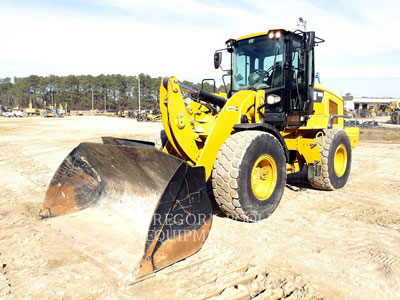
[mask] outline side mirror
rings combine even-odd
[[[220,67],[222,59],[222,53],[220,52],[215,52],[214,55],[214,65],[215,69],[218,69]]]

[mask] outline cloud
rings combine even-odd
[[[156,0],[139,1],[121,0],[101,0],[100,3],[107,6],[113,7],[132,12],[134,14],[140,11],[145,11],[160,12],[166,17],[164,18],[169,20],[170,14],[176,14],[194,16],[192,15],[207,17],[207,15],[219,16],[222,18],[227,16],[236,18],[245,16],[249,16],[249,13],[239,8],[235,8],[230,5],[227,6],[228,3],[207,3],[206,1],[184,0],[172,0],[168,1]]]
[[[164,75],[175,75],[182,79],[199,80],[204,77],[220,77],[222,72],[213,70],[212,57],[214,51],[223,47],[226,39],[275,28],[295,29],[298,17],[302,17],[308,21],[308,28],[327,41],[317,48],[316,55],[317,69],[323,78],[373,78],[383,74],[387,77],[400,78],[400,62],[399,58],[400,40],[393,36],[394,29],[400,27],[397,13],[400,9],[400,3],[387,0],[376,1],[364,0],[355,2],[347,1],[276,1],[254,0],[232,2],[224,0],[216,1],[174,0],[167,1],[155,0],[140,1],[118,0],[76,0],[70,4],[66,2],[56,4],[49,0],[43,0],[33,5],[25,0],[0,3],[0,25],[3,29],[0,51],[0,77],[36,74],[49,75],[117,73],[132,75],[143,72],[153,76]]]
[[[143,21],[100,18],[84,14],[70,15],[65,15],[61,12],[44,12],[10,11],[6,13],[0,13],[0,23],[4,29],[7,24],[8,31],[3,32],[2,39],[6,41],[0,49],[1,59],[15,64],[20,74],[13,74],[15,69],[7,70],[3,69],[1,76],[20,75],[30,75],[22,71],[21,65],[37,65],[36,73],[47,74],[52,73],[61,74],[76,73],[115,73],[134,74],[142,72],[154,75],[168,74],[176,69],[181,69],[190,62],[192,68],[203,68],[205,55],[201,55],[199,60],[199,40],[208,38],[198,30],[192,30],[189,34],[185,28],[174,28],[149,24]],[[211,51],[208,55],[211,67]]]

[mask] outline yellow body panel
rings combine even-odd
[[[359,128],[357,127],[347,127],[345,128],[344,128],[350,140],[350,144],[351,144],[353,150],[359,143]]]
[[[306,126],[301,127],[300,129],[322,129],[328,127],[329,118],[331,114],[344,115],[343,100],[340,96],[323,86],[319,84],[315,84],[314,88],[316,92],[321,91],[323,92],[323,101],[319,102],[314,101],[313,107],[314,113],[309,119]],[[335,118],[333,128],[338,127],[343,128],[344,122],[343,118]]]
[[[246,35],[236,39],[238,41],[246,39],[255,37],[259,36],[266,35],[269,33],[267,32],[259,32],[261,33],[257,33]]]
[[[211,174],[212,168],[219,150],[229,136],[230,137],[234,131],[233,126],[240,123],[240,116],[245,113],[250,106],[255,103],[256,96],[256,92],[247,90],[241,91],[232,96],[227,102],[224,107],[218,115],[207,139],[202,152],[201,153],[197,165],[205,167],[206,171],[206,178],[208,179]]]
[[[295,150],[302,154],[302,155],[307,163],[321,165],[321,159],[318,146],[317,139],[303,138],[300,136],[296,138],[285,138],[285,142],[288,149],[289,150]]]

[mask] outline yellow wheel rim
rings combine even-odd
[[[277,180],[277,169],[275,161],[271,156],[266,154],[258,158],[254,165],[252,169],[251,176],[251,185],[253,193],[256,198],[261,201],[267,200],[273,192],[275,188]]]
[[[343,176],[346,170],[347,166],[347,151],[344,145],[342,144],[337,147],[334,158],[334,170],[337,176],[339,177]]]

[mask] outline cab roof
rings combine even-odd
[[[281,31],[287,33],[291,33],[291,31],[281,28],[277,28],[279,29],[270,29],[269,31],[265,32],[255,33],[247,35],[241,37],[236,39],[236,41],[238,41],[242,40],[259,36],[268,35],[269,32],[272,31]]]

